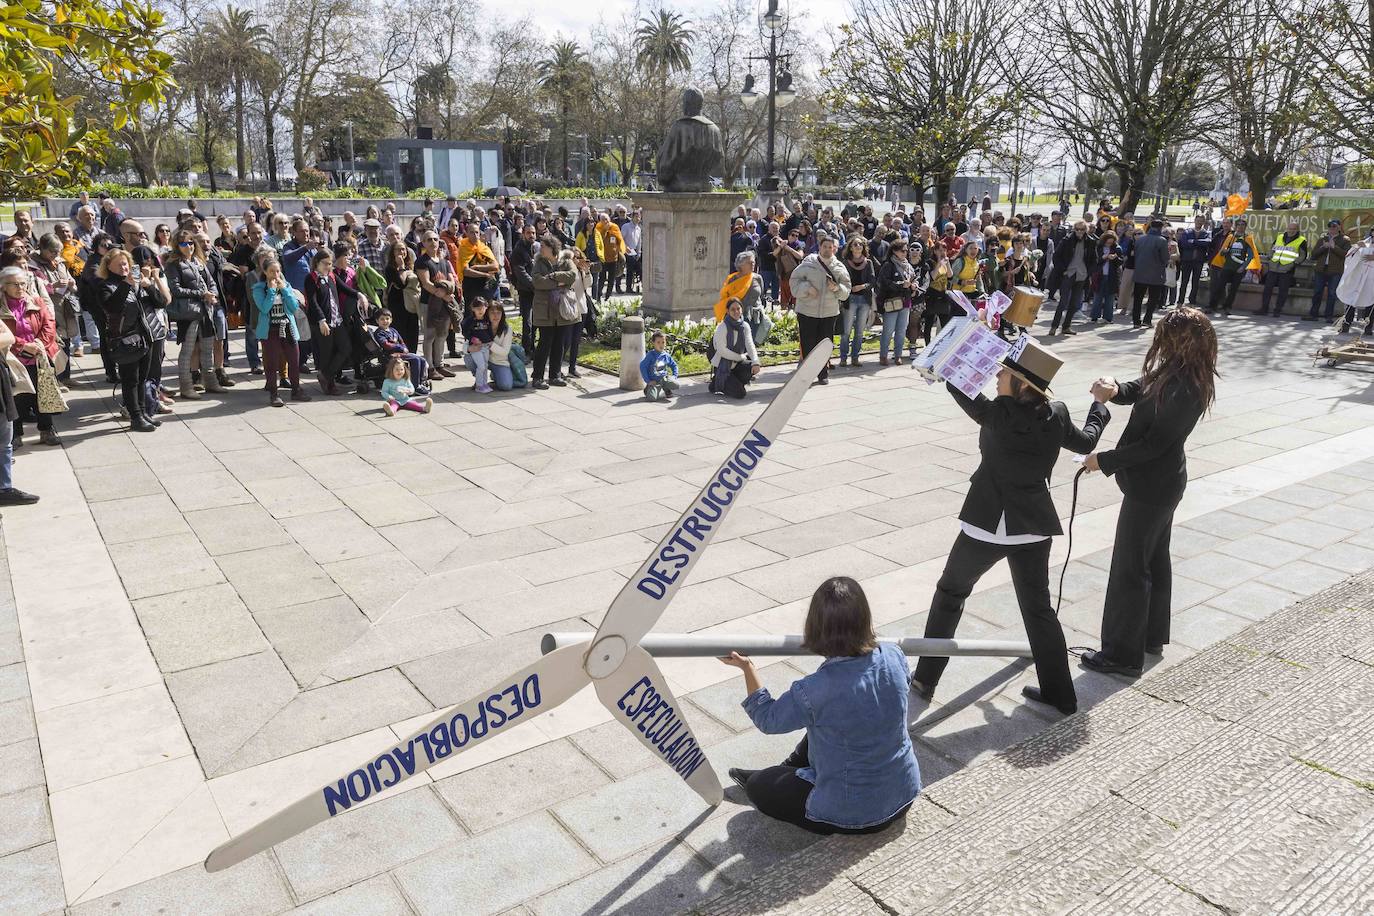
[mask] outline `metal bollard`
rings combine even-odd
[[[627,315],[622,318],[622,328],[620,348],[620,389],[627,391],[642,391],[645,385],[638,366],[645,356],[644,319],[640,316]]]

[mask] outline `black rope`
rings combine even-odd
[[[1060,576],[1054,609],[1057,618],[1061,607],[1064,582],[1069,562],[1072,554],[1073,538],[1073,524],[1076,513],[1080,480],[1086,471],[1087,467],[1080,467],[1073,478],[1070,516],[1068,521],[1067,534],[1067,549]],[[1069,646],[1068,653],[1080,659],[1085,653],[1096,651],[1091,647],[1081,646]]]

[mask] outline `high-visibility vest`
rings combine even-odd
[[[1271,265],[1282,268],[1290,266],[1298,261],[1300,256],[1300,249],[1307,241],[1301,234],[1294,239],[1286,241],[1281,236],[1276,237],[1270,258]]]

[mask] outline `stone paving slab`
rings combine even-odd
[[[1353,643],[1332,638],[1339,625],[1363,620],[1374,606],[1374,573],[1366,573],[1291,607],[1158,675],[1153,676],[980,765],[944,779],[924,795],[959,817],[914,843],[900,832],[861,866],[850,866],[827,887],[859,885],[887,912],[1072,912],[1076,913],[1359,912],[1371,885],[1353,869],[1368,862],[1374,801],[1367,774],[1374,733],[1364,686],[1374,667],[1341,655]],[[704,906],[703,912],[748,912],[752,900],[768,911],[777,883],[806,881],[805,852],[779,863],[767,881],[757,881]],[[1260,680],[1274,671],[1269,662],[1305,675],[1271,683],[1269,700],[1232,707],[1233,725],[1197,710],[1231,682]],[[1260,654],[1248,645],[1307,647],[1309,667]],[[1042,769],[1016,786],[1011,760],[1047,760]],[[784,911],[811,912],[809,895],[802,895]],[[1197,728],[1188,736],[1179,714],[1196,717]],[[1054,748],[1066,748],[1066,760],[1053,760]],[[1135,778],[1120,782],[1121,770],[1134,771]],[[1132,746],[1156,750],[1133,757]],[[818,907],[829,905],[824,891],[818,891]],[[1320,713],[1329,693],[1331,713]],[[1355,649],[1372,642],[1355,638]]]
[[[5,514],[23,530],[18,552],[63,549],[82,570],[110,569],[87,582],[42,583],[69,611],[42,614],[33,577],[13,569],[23,633],[0,614],[0,668],[23,660],[43,711],[100,694],[133,648],[147,659],[129,670],[129,686],[165,685],[194,751],[175,765],[212,777],[193,804],[157,798],[157,765],[108,778],[146,792],[149,810],[175,810],[178,825],[120,851],[122,833],[95,827],[101,782],[59,791],[61,869],[98,879],[67,882],[96,897],[129,882],[155,894],[157,856],[192,863],[212,844],[210,826],[244,825],[286,790],[282,761],[343,761],[374,734],[393,735],[432,706],[452,702],[536,657],[540,632],[594,626],[614,593],[787,371],[769,370],[747,403],[719,404],[693,388],[668,410],[621,394],[600,376],[554,393],[483,399],[461,389],[442,392],[434,415],[387,421],[368,401],[325,399],[275,412],[228,397],[183,405],[156,437],[131,438],[116,429],[95,392],[74,389],[72,420],[83,426],[63,450],[21,454],[19,475],[45,495],[38,509]],[[978,437],[952,401],[906,372],[869,370],[811,391],[709,554],[658,629],[786,632],[799,627],[809,586],[823,569],[859,575],[881,624],[918,630],[975,457]],[[1223,324],[1223,380],[1218,403],[1190,446],[1193,482],[1172,545],[1180,567],[1207,555],[1175,583],[1175,641],[1163,668],[1220,639],[1244,639],[1249,621],[1374,563],[1369,546],[1374,407],[1357,373],[1310,370],[1297,359],[1309,335],[1278,334],[1256,321]],[[544,752],[576,763],[512,811],[538,835],[549,816],[585,855],[607,828],[590,811],[574,826],[546,813],[654,772],[648,753],[581,698],[525,733],[435,769],[441,791],[418,785],[479,838],[508,826],[498,817],[464,819],[483,793],[521,775],[499,767]],[[642,842],[561,881],[569,896],[542,904],[543,889],[502,908],[548,913],[559,899],[592,906],[623,883],[620,904],[671,908],[772,867],[798,837],[738,808],[738,798],[700,823],[651,822]],[[932,796],[992,805],[1056,766],[1012,766],[984,784],[959,780],[1006,763],[997,753],[1012,742],[1056,728],[1052,717],[1022,705],[1018,689],[1034,675],[993,660],[956,660],[933,708],[919,712],[915,739]],[[664,665],[716,768],[774,762],[788,747],[754,735],[740,717],[731,673],[704,660]],[[1112,482],[1089,476],[1081,487],[1075,549],[1062,608],[1071,643],[1093,643],[1119,493]],[[1239,720],[1306,678],[1330,642],[1316,637],[1278,654],[1245,644],[1249,689],[1214,710]],[[1141,351],[1137,337],[1111,332],[1056,343],[1070,356],[1060,388],[1077,412],[1092,374],[1133,372]],[[360,880],[343,870],[313,878],[309,894],[336,894],[342,912],[364,901],[420,908],[393,873]],[[961,634],[1016,638],[1021,627],[1000,570],[970,602]],[[1076,674],[1087,718],[1133,692],[1123,680]],[[30,702],[0,699],[0,749],[33,741]],[[101,670],[73,677],[59,644],[105,638],[105,647],[86,654]],[[823,910],[867,912],[878,904],[845,879]],[[191,575],[168,586],[151,566],[174,567],[173,538],[185,540]],[[638,870],[658,860],[683,864],[651,872],[686,897],[655,893]],[[778,686],[816,660],[768,666]],[[1077,739],[1093,745],[1110,738],[1107,715]],[[1062,466],[1052,488],[1067,512],[1069,475]],[[89,851],[62,839],[64,829],[91,831]],[[1103,443],[1115,441],[1130,411],[1118,408]],[[119,567],[135,545],[147,545],[146,560]],[[283,908],[308,902],[288,883]],[[347,724],[348,705],[363,702],[364,716]],[[235,686],[256,665],[251,694]],[[76,818],[77,798],[90,798],[88,817]],[[1123,791],[1130,773],[1104,776]],[[185,858],[160,852],[175,838]],[[1166,702],[1147,699],[1146,718]]]

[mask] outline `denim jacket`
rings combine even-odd
[[[882,644],[867,655],[851,657],[828,657],[814,673],[798,680],[776,700],[765,687],[753,693],[741,704],[757,728],[767,735],[807,729],[810,766],[798,770],[797,775],[816,786],[807,798],[806,813],[808,819],[847,828],[869,827],[884,822],[913,801],[923,787],[907,727],[908,667],[904,654],[893,644]]]

